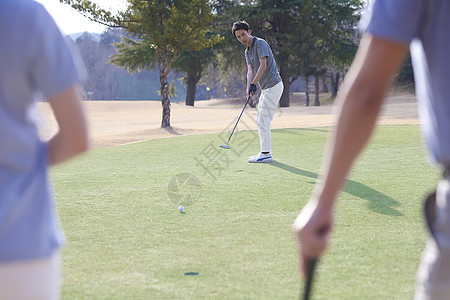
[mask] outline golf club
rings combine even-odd
[[[303,298],[299,298],[305,300],[309,300],[311,295],[312,286],[316,263],[317,263],[317,259],[308,259],[307,263],[306,278],[305,284],[303,292]]]
[[[235,130],[242,115],[249,101],[251,96],[249,95],[245,104],[241,112],[233,129],[230,135],[226,145],[220,145],[220,147],[226,149],[230,149],[229,143],[232,136]]]
[[[311,299],[313,280],[315,272],[315,268],[318,261],[318,258],[314,258],[309,258],[306,263],[306,279],[303,292],[303,297],[302,299],[300,295],[300,299],[307,300]],[[328,229],[326,226],[323,226],[318,230],[317,234],[318,236],[322,236],[326,233]]]

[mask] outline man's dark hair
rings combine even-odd
[[[237,21],[233,24],[232,31],[233,35],[235,36],[235,31],[242,29],[246,30],[244,31],[249,31],[250,29],[250,27],[248,23],[244,21]]]

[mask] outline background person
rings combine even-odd
[[[334,207],[339,189],[341,188],[353,162],[368,140],[372,131],[386,92],[389,88],[392,77],[396,73],[408,52],[409,44],[413,62],[422,128],[431,158],[443,169],[448,169],[450,165],[450,86],[448,82],[450,75],[450,61],[447,56],[450,51],[450,2],[445,0],[376,0],[369,12],[362,18],[361,27],[364,32],[358,51],[348,74],[338,100],[341,104],[337,122],[322,168],[322,176],[311,198],[293,224],[293,229],[299,242],[299,258],[305,263],[306,259],[320,257],[327,248],[333,224]],[[448,299],[450,293],[450,180],[448,173],[438,186],[436,200],[437,225],[434,229],[435,240],[430,238],[424,251],[418,276],[416,299]]]
[[[0,5],[0,299],[59,299],[60,290],[60,261],[58,249],[63,243],[63,238],[53,201],[47,173],[48,166],[63,162],[87,149],[87,128],[77,86],[80,81],[72,56],[57,26],[42,5],[30,0],[1,0]],[[59,130],[47,144],[40,140],[33,115],[34,99],[37,91],[49,99]]]
[[[249,25],[244,21],[238,21],[233,24],[232,33],[242,44],[246,45],[245,56],[247,64],[247,96],[253,96],[257,90],[256,85],[259,84],[261,89],[261,95],[259,99],[258,109],[256,122],[260,141],[261,152],[259,154],[249,157],[249,163],[261,163],[273,161],[271,150],[271,123],[275,113],[283,91],[283,84],[276,65],[271,48],[265,40],[252,36]]]

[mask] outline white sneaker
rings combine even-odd
[[[271,153],[266,154],[260,153],[259,154],[249,157],[248,162],[251,163],[268,163],[273,161],[273,158]]]

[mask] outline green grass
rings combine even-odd
[[[176,137],[95,150],[80,159],[53,170],[52,175],[61,220],[68,242],[62,252],[64,273],[62,299],[296,299],[302,286],[296,270],[295,243],[289,227],[311,194],[329,133],[329,128],[273,130],[274,164],[248,164],[247,157],[258,152],[258,140],[254,131],[237,132],[231,142],[231,151],[218,148],[227,134],[203,135]],[[314,299],[413,299],[416,272],[425,240],[424,226],[421,216],[421,202],[424,194],[436,185],[439,173],[428,164],[418,126],[379,126],[371,144],[357,162],[338,204],[335,230],[330,249],[318,268],[314,293]],[[169,198],[168,187],[172,179],[180,173],[188,173],[201,183],[201,194],[194,188],[193,204],[185,201],[185,214],[178,212],[178,205]],[[191,191],[188,184],[171,194],[186,195]],[[199,276],[185,276],[184,272],[199,272]]]

